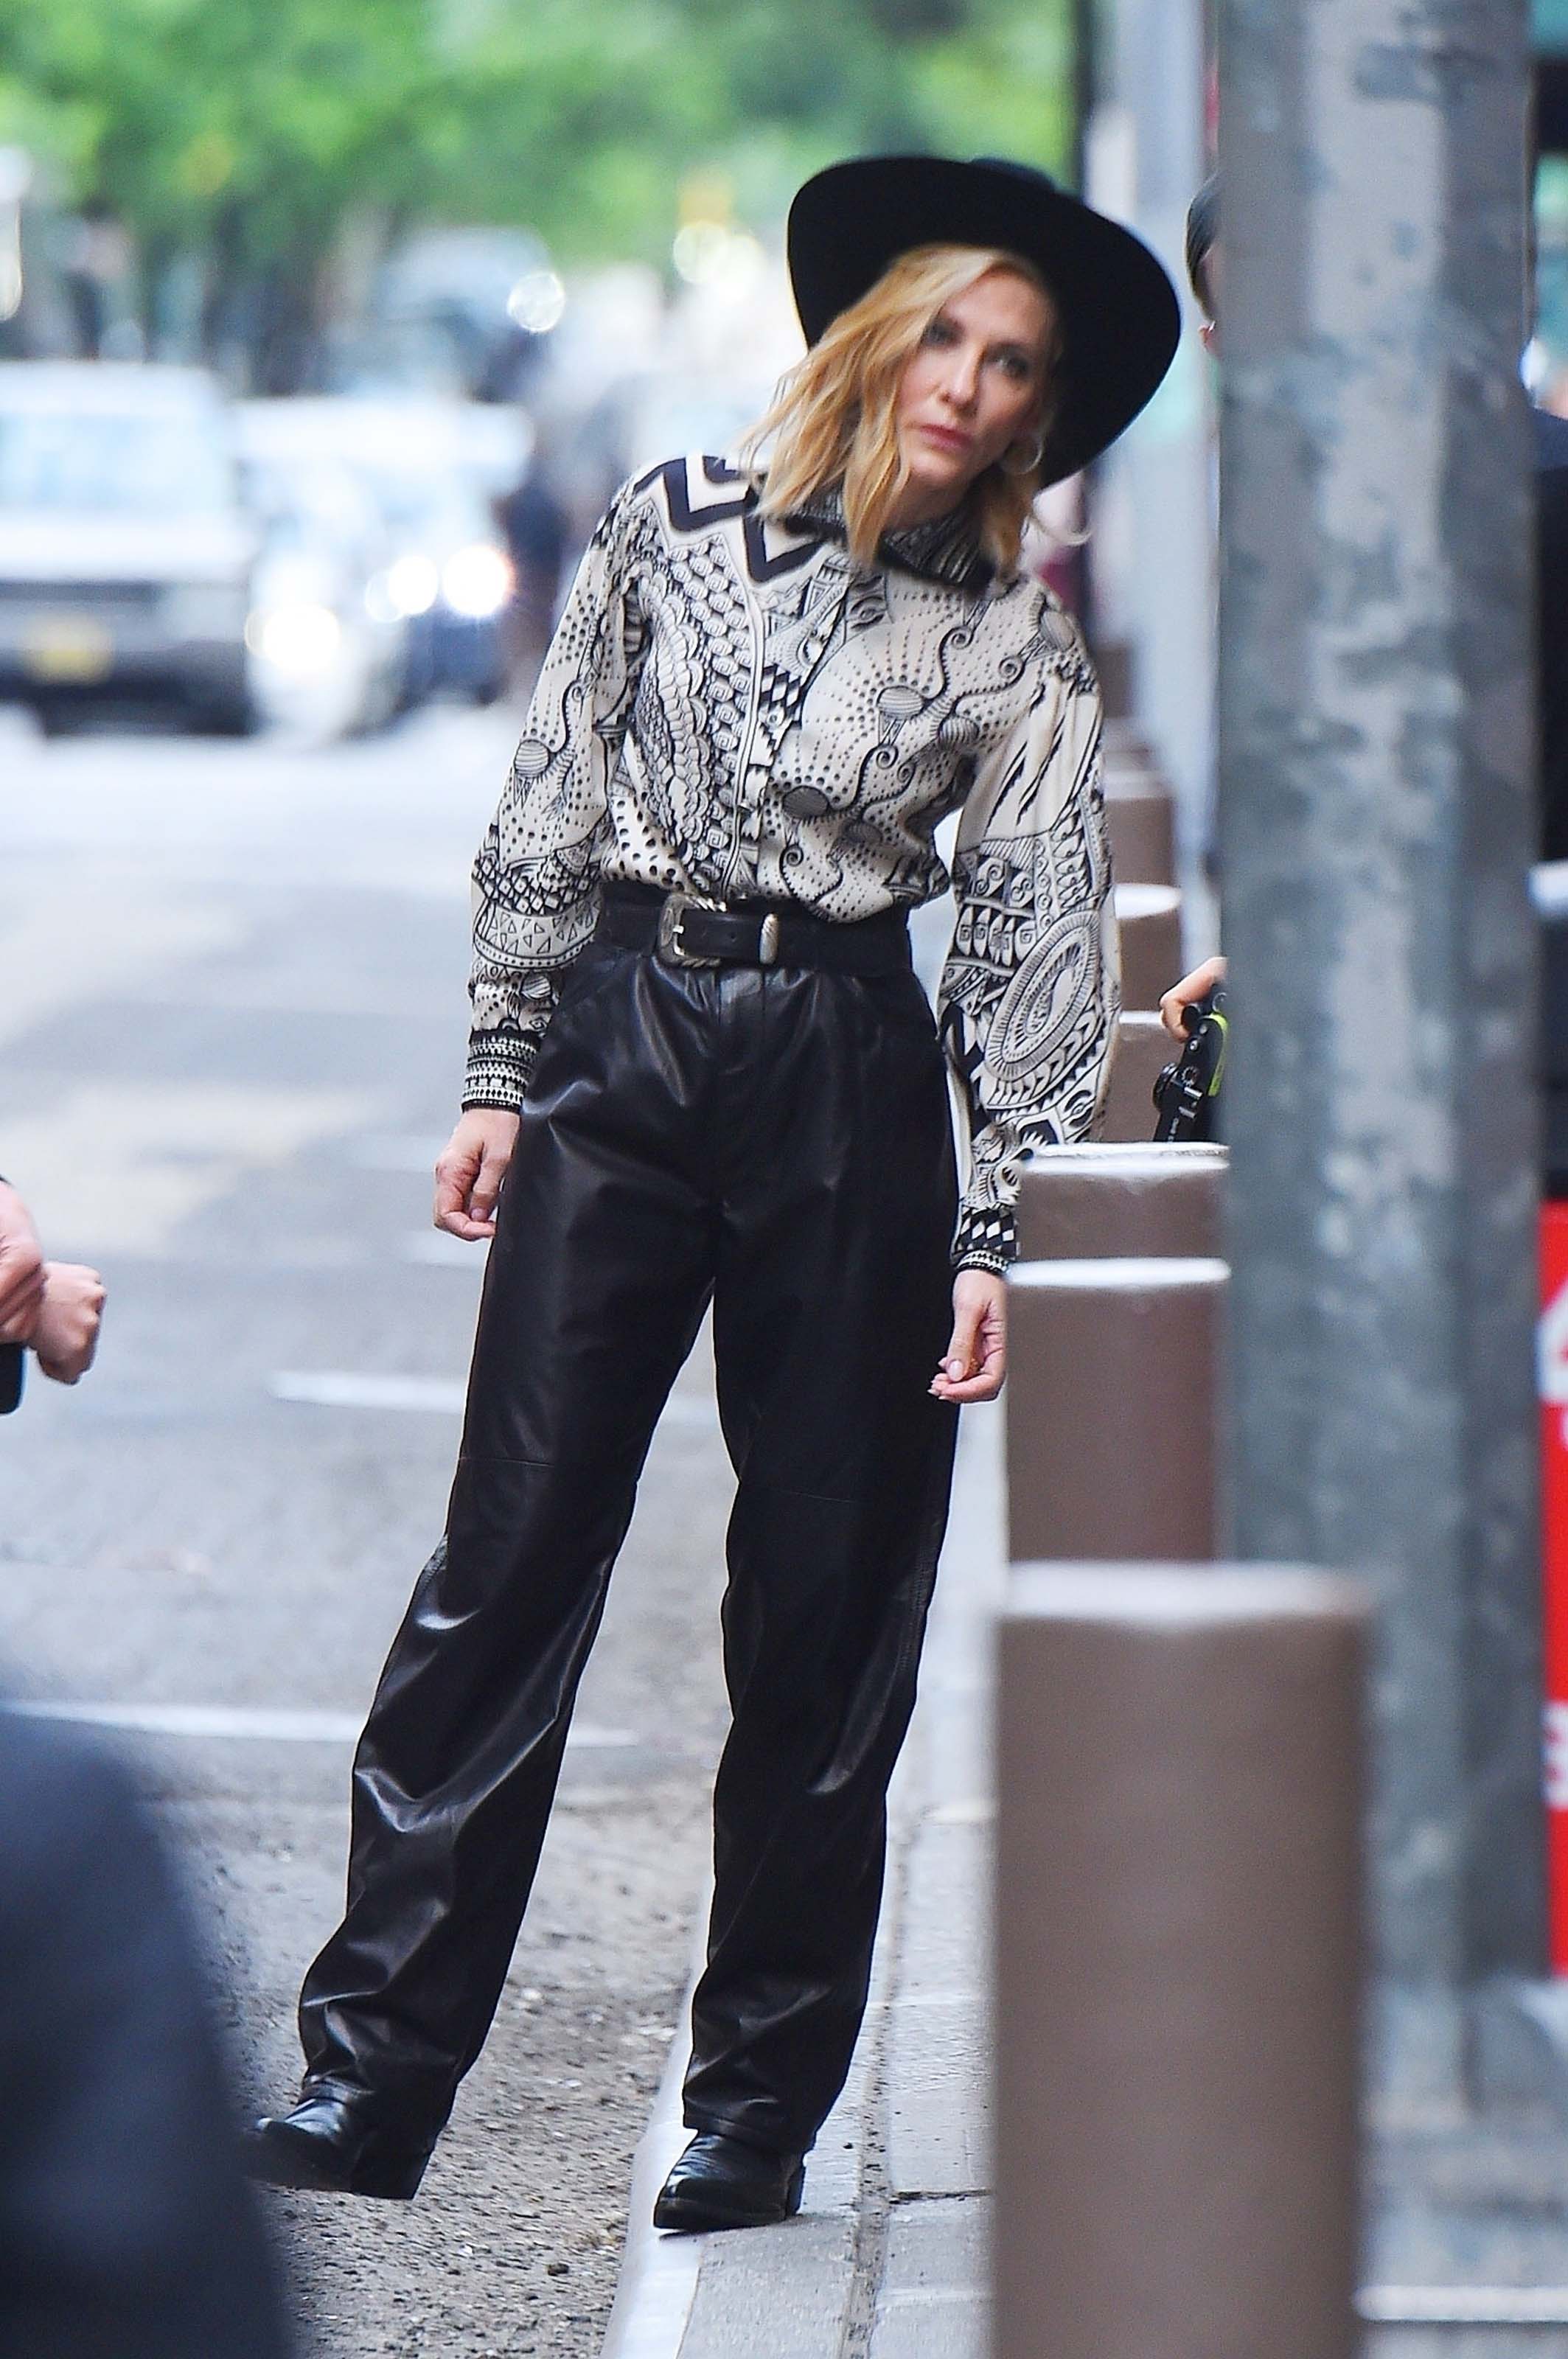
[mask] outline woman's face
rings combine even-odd
[[[997,266],[941,307],[906,365],[896,401],[896,427],[910,489],[933,514],[956,503],[974,480],[1013,445],[1033,440],[1043,401],[1051,318],[1049,304],[1039,289],[1016,273]]]

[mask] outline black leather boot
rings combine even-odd
[[[435,2141],[388,2126],[384,2117],[377,2118],[368,2101],[334,2087],[303,2091],[300,2100],[287,2114],[259,2118],[244,2140],[243,2162],[249,2178],[281,2186],[399,2201],[409,2201],[418,2190]]]
[[[653,2220],[658,2228],[696,2232],[774,2224],[800,2212],[804,2184],[803,2158],[797,2154],[767,2152],[723,2134],[704,2132],[695,2136],[672,2168],[655,2206]]]

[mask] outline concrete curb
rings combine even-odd
[[[603,2359],[672,2359],[680,2351],[694,2304],[706,2237],[665,2235],[652,2228],[651,2211],[664,2179],[688,2136],[682,2119],[681,2086],[689,2052],[678,2030],[632,2169],[627,2232],[619,2279],[603,2347]],[[705,1924],[708,1896],[705,1891],[696,1913],[698,1925]]]

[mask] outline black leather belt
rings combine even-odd
[[[863,976],[894,972],[911,963],[908,927],[904,911],[893,908],[860,921],[834,923],[789,907],[756,903],[721,908],[680,891],[668,894],[630,883],[606,882],[596,935],[625,948],[654,951],[668,963],[680,967],[713,967],[729,964],[817,968]]]

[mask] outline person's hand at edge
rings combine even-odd
[[[0,1180],[0,1343],[30,1343],[44,1300],[45,1285],[43,1255],[37,1234],[25,1202],[8,1184]]]
[[[1006,1373],[1007,1320],[1006,1280],[985,1269],[963,1269],[956,1276],[953,1289],[954,1324],[947,1351],[930,1388],[934,1397],[950,1403],[965,1404],[994,1400],[1002,1389]]]
[[[1183,1012],[1190,1005],[1203,998],[1226,977],[1226,960],[1217,955],[1205,961],[1182,977],[1160,1001],[1160,1012],[1164,1027],[1180,1042],[1187,1038]]]
[[[469,1242],[493,1237],[497,1198],[515,1147],[519,1123],[517,1114],[483,1106],[464,1112],[435,1166],[434,1225]]]
[[[99,1338],[105,1289],[98,1271],[85,1266],[46,1263],[44,1301],[30,1342],[42,1373],[52,1381],[73,1386],[93,1364]]]

